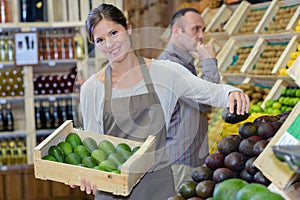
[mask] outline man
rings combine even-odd
[[[207,134],[208,128],[208,122],[205,112],[210,111],[211,107],[206,105],[196,105],[193,107],[183,101],[179,101],[175,107],[167,134],[167,151],[171,160],[175,187],[176,191],[182,181],[191,178],[191,172],[193,168],[203,164],[208,153],[208,138]],[[213,46],[206,44],[202,44],[203,39],[203,33],[205,29],[205,23],[199,12],[193,8],[184,8],[177,11],[173,16],[170,24],[171,30],[171,34],[170,39],[165,50],[159,57],[159,59],[168,60],[181,64],[197,77],[196,70],[194,63],[194,57],[202,61],[202,71],[201,78],[211,82],[218,83],[220,82],[220,78],[217,65],[216,54]]]

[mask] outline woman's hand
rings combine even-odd
[[[239,91],[232,91],[231,93],[230,91],[227,107],[229,107],[229,109],[230,113],[234,113],[234,108],[235,104],[237,106],[236,113],[236,114],[240,115],[244,115],[246,112],[247,114],[250,107],[250,100],[247,94],[244,93]]]
[[[90,181],[85,179],[86,178],[81,178],[81,182],[80,189],[81,191],[85,191],[88,194],[94,193],[92,194],[95,195],[97,191],[97,186],[95,185],[94,184],[91,188],[91,184]],[[71,184],[70,187],[72,188],[76,188],[76,186]]]

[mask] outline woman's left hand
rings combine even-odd
[[[247,114],[250,107],[250,100],[247,94],[244,93],[239,91],[232,91],[231,93],[230,91],[227,107],[229,107],[229,109],[230,113],[234,113],[234,108],[235,104],[237,108],[236,110],[236,114],[240,115],[244,115],[246,112]]]
[[[95,195],[97,191],[97,186],[95,185],[91,186],[91,185],[90,181],[85,179],[86,178],[81,178],[81,182],[80,189],[81,191],[85,191],[88,194],[94,193],[92,194]],[[70,185],[71,188],[75,188],[77,186],[73,185]]]

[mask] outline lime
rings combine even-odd
[[[277,109],[279,110],[282,106],[281,103],[280,103],[276,101],[277,102],[275,102],[272,104],[272,108]]]
[[[282,113],[281,110],[277,109],[276,109],[272,110],[272,113],[270,114],[277,115]]]
[[[65,141],[71,144],[73,149],[75,149],[75,147],[82,144],[82,141],[78,134],[71,132],[73,133],[69,133],[66,138]]]
[[[266,108],[271,107],[272,107],[272,106],[275,101],[276,100],[272,100],[270,99],[265,102],[265,106]]]

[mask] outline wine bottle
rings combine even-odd
[[[2,104],[0,104],[0,131],[5,131],[5,123],[6,125],[4,114],[3,113]]]
[[[39,102],[35,102],[35,121],[36,129],[42,129],[43,125],[42,126],[41,111],[40,104]]]
[[[8,131],[13,131],[14,129],[14,119],[11,107],[11,103],[8,102],[6,105],[6,129]]]
[[[44,117],[43,126],[45,129],[49,129],[52,128],[51,120],[52,118],[50,112],[49,105],[49,101],[43,101],[43,105]]]

